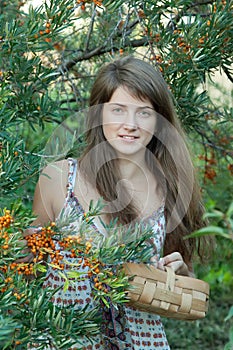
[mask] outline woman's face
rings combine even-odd
[[[144,156],[146,148],[153,136],[156,125],[156,113],[151,103],[148,99],[142,100],[142,101],[134,97],[123,87],[119,87],[114,92],[109,102],[104,104],[102,121],[103,125],[103,131],[106,139],[115,150],[119,156]]]

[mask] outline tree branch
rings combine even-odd
[[[104,54],[112,50],[117,49],[119,49],[112,46],[108,47],[108,46],[103,45],[98,47],[97,47],[92,50],[81,55],[71,61],[69,61],[65,63],[61,66],[60,70],[62,73],[69,70],[79,62],[89,60],[90,58]],[[134,41],[128,40],[126,42],[126,46],[129,47],[134,47],[134,48],[142,46],[147,45],[149,44],[149,40],[145,36],[145,38],[133,40]]]
[[[203,141],[201,143],[205,146],[209,146],[214,149],[220,152],[225,156],[229,156],[229,157],[233,158],[233,151],[231,150],[226,149],[218,145],[217,145],[211,140],[209,138],[204,132],[197,128],[195,128],[196,132],[202,137]]]
[[[88,32],[87,37],[86,43],[84,51],[86,52],[88,49],[90,40],[91,34],[92,33],[95,20],[96,14],[96,7],[95,7],[93,12],[92,15],[90,24]]]

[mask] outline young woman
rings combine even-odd
[[[200,199],[200,193],[196,182],[192,165],[181,128],[174,110],[171,94],[160,72],[144,61],[133,57],[124,57],[106,65],[100,70],[92,89],[90,99],[90,110],[88,114],[86,140],[87,147],[79,159],[67,159],[45,167],[36,187],[33,208],[37,217],[35,225],[42,225],[57,219],[64,206],[67,210],[75,206],[80,213],[87,211],[91,200],[96,201],[102,196],[106,204],[101,217],[103,222],[108,223],[117,217],[119,224],[130,224],[140,221],[149,222],[154,231],[154,238],[151,242],[154,248],[154,254],[151,258],[151,263],[156,262],[160,269],[170,265],[177,274],[192,276],[192,258],[195,248],[201,256],[201,245],[192,239],[182,239],[188,234],[203,225],[202,218],[203,210]],[[148,349],[169,350],[169,345],[159,316],[136,310],[125,305],[123,308],[103,311],[103,330],[93,343],[82,340],[82,349],[100,349],[104,350],[117,349],[132,349],[137,350]],[[92,309],[91,287],[87,279],[69,288],[66,292],[62,289],[57,292],[53,301],[58,305],[74,304],[74,308],[88,304]],[[62,279],[52,269],[48,271],[45,286],[57,287],[62,285]],[[106,234],[101,222],[96,218],[95,225],[98,234]]]

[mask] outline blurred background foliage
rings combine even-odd
[[[229,237],[216,234],[216,247],[210,263],[206,266],[196,265],[197,276],[208,281],[211,286],[210,311],[205,320],[189,324],[165,319],[168,336],[172,349],[211,349],[215,350],[230,349],[228,332],[232,321],[231,317],[224,321],[232,304],[232,262],[232,213],[226,222],[226,216],[232,201],[233,170],[232,75],[233,30],[232,23],[233,1],[176,0],[162,1],[148,0],[144,1],[134,0],[127,1],[63,0],[37,1],[0,0],[0,175],[1,179],[0,198],[1,208],[19,206],[19,211],[30,213],[34,188],[41,167],[52,159],[52,151],[56,153],[56,158],[67,156],[72,152],[63,145],[68,137],[74,151],[79,150],[81,139],[74,132],[73,124],[81,131],[85,116],[82,112],[88,105],[89,92],[97,71],[103,63],[124,55],[131,54],[148,61],[159,68],[172,91],[178,115],[186,131],[195,164],[200,181],[204,200],[209,216],[210,225],[223,230]],[[222,218],[214,216],[216,210],[223,214]],[[14,322],[9,321],[9,325],[14,327]]]

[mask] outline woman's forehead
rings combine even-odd
[[[124,105],[132,104],[131,105],[147,106],[151,108],[154,107],[148,98],[140,98],[136,96],[127,89],[128,88],[122,87],[118,87],[114,92],[108,102],[111,103],[116,103]]]

